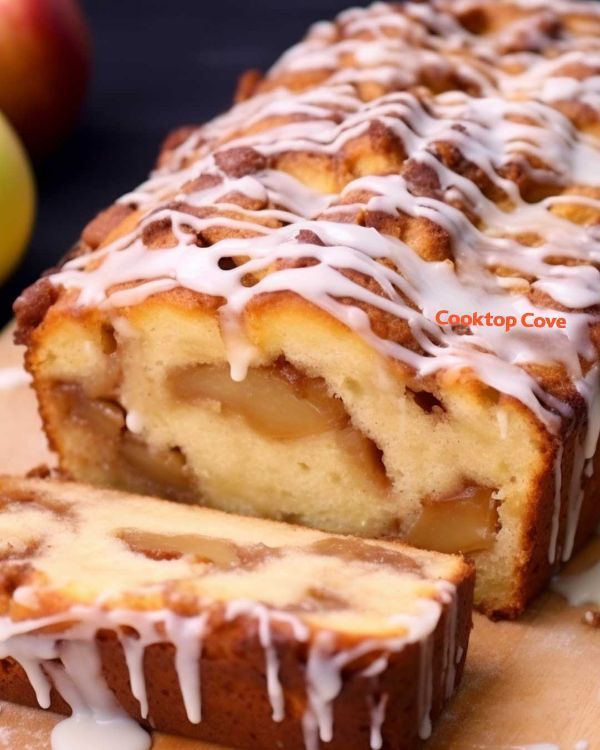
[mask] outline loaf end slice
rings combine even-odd
[[[247,750],[318,748],[320,740],[335,750],[419,746],[460,681],[469,639],[474,572],[460,557],[412,550],[398,543],[336,536],[293,526],[70,483],[4,477],[0,479],[0,655],[0,698],[52,709],[93,726],[118,723],[136,732],[131,716],[142,726]],[[65,721],[55,731],[69,731]]]

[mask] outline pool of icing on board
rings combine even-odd
[[[590,567],[579,573],[559,576],[552,582],[552,588],[563,596],[571,606],[592,605],[600,606],[600,560]]]
[[[0,368],[0,391],[7,390],[11,390],[22,386],[27,385],[31,382],[31,376],[21,367],[15,366],[13,367],[6,367]]]

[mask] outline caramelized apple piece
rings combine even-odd
[[[391,481],[387,474],[382,458],[382,451],[377,447],[375,443],[350,424],[349,424],[337,434],[337,438],[346,451],[353,457],[354,464],[362,469],[377,484],[383,489],[388,489],[391,485]]]
[[[319,555],[336,557],[347,562],[357,562],[368,563],[380,566],[387,565],[398,570],[409,571],[417,574],[422,573],[422,565],[398,549],[387,548],[359,539],[348,537],[325,537],[310,545],[311,551]]]
[[[191,534],[178,534],[172,535],[156,533],[134,529],[124,529],[117,535],[135,552],[142,553],[148,557],[159,560],[168,559],[175,559],[185,556],[193,557],[197,562],[202,562],[214,564],[220,567],[229,567],[236,564],[240,561],[236,544],[228,540],[207,537]]]
[[[494,492],[492,488],[477,486],[467,486],[460,492],[444,498],[429,498],[423,501],[421,513],[417,521],[410,531],[405,540],[416,547],[450,553],[462,552],[466,553],[489,549],[493,544],[498,519],[496,505],[492,496]]]
[[[251,570],[272,559],[281,555],[281,550],[269,547],[261,543],[255,544],[238,544],[229,539],[207,537],[200,534],[163,534],[130,528],[121,530],[115,535],[133,551],[154,560],[173,560],[185,557],[199,563],[207,564],[222,569]]]
[[[126,433],[122,436],[119,448],[119,455],[120,461],[127,471],[138,473],[148,486],[147,492],[160,495],[167,493],[167,497],[174,490],[184,491],[190,489],[190,481],[185,471],[185,459],[179,450],[164,450],[152,448],[131,433]]]
[[[251,368],[243,382],[232,381],[226,365],[199,365],[183,368],[170,374],[170,385],[177,398],[186,401],[202,400],[218,404],[222,413],[241,415],[254,430],[272,439],[297,439],[335,430],[338,441],[352,457],[355,464],[371,476],[384,490],[390,486],[378,447],[352,425],[342,401],[328,394],[323,379],[306,376],[284,360],[279,360],[270,368]]]
[[[58,383],[53,386],[54,393],[58,396],[63,419],[71,420],[97,436],[99,446],[94,460],[111,467],[113,484],[133,491],[176,499],[191,500],[197,499],[197,493],[186,471],[184,456],[176,449],[157,449],[151,447],[126,429],[124,411],[118,403],[105,399],[91,399],[77,383]]]
[[[347,609],[351,606],[348,601],[342,597],[336,592],[328,587],[315,585],[308,588],[302,596],[300,602],[296,605],[291,605],[287,607],[288,611],[299,612],[316,612],[339,611]]]
[[[280,374],[276,368],[251,368],[243,381],[237,382],[231,379],[228,366],[223,365],[196,365],[171,372],[170,383],[177,398],[186,401],[202,400],[218,403],[223,413],[241,415],[254,430],[273,439],[294,439],[322,433],[345,425],[348,420],[342,401],[329,395],[322,380],[317,378],[301,378],[296,381]]]
[[[93,430],[108,439],[117,439],[125,424],[124,412],[117,403],[104,399],[93,399],[86,397],[81,387],[75,384],[61,384],[55,387],[60,393],[70,418],[89,426]]]

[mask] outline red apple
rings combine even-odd
[[[76,0],[0,0],[0,109],[12,123],[33,155],[42,155],[51,151],[69,132],[80,110],[89,77],[91,51],[90,38],[84,17]]]

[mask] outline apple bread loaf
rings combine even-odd
[[[53,731],[53,748],[109,747],[115,750],[146,750],[150,738],[129,716],[148,727],[247,750],[276,748],[317,750],[324,743],[333,750],[418,747],[461,678],[471,625],[473,567],[458,557],[415,550],[397,543],[338,536],[266,520],[235,516],[217,511],[69,483],[0,477],[0,698],[73,714]]]
[[[92,220],[64,264],[24,293],[15,307],[47,434],[65,472],[75,479],[194,502],[226,510],[300,523],[337,533],[396,538],[424,548],[468,553],[477,563],[476,604],[490,615],[514,616],[595,528],[600,517],[596,447],[600,422],[598,363],[600,284],[600,3],[522,0],[433,0],[348,10],[331,23],[319,23],[264,76],[245,74],[233,109],[203,126],[181,129],[168,139],[150,179]]]

